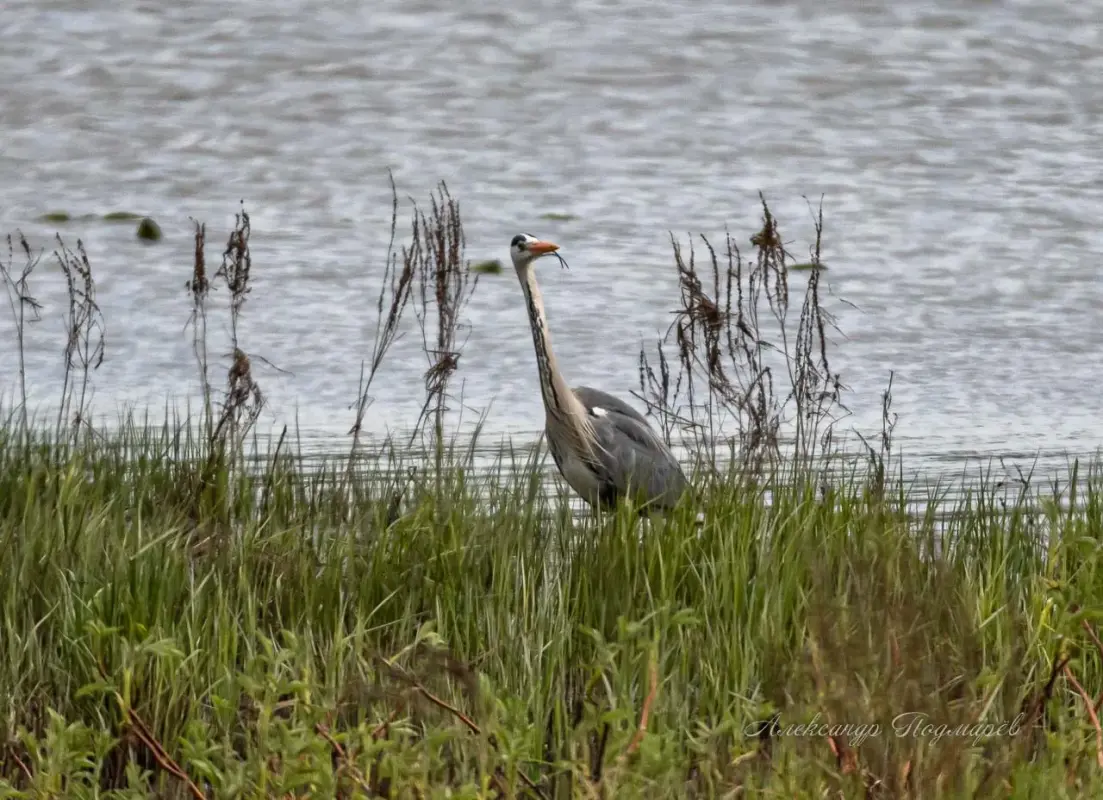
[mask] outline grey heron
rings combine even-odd
[[[562,478],[593,508],[613,508],[621,498],[628,497],[644,512],[672,508],[686,489],[687,481],[674,455],[641,414],[626,403],[610,394],[585,386],[570,388],[560,371],[553,351],[541,294],[533,269],[534,261],[559,250],[558,245],[527,234],[518,234],[511,241],[511,257],[525,297],[532,332],[545,415],[545,432],[551,453]]]

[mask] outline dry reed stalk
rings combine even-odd
[[[22,232],[17,232],[14,237],[10,233],[7,237],[8,255],[6,261],[0,257],[0,279],[4,286],[15,326],[18,361],[19,365],[20,427],[24,434],[28,433],[25,344],[26,329],[28,324],[39,320],[42,306],[30,292],[29,279],[39,263],[41,256],[33,254],[30,246]],[[24,264],[19,269],[15,265],[17,248],[22,254]]]
[[[200,385],[203,402],[203,424],[208,437],[213,433],[213,414],[212,391],[209,379],[209,363],[207,349],[207,300],[211,286],[206,270],[205,249],[206,225],[193,220],[194,230],[194,242],[192,276],[185,284],[191,298],[192,310],[186,325],[191,325],[193,333],[192,344],[200,380]]]
[[[350,473],[358,447],[366,413],[372,402],[371,387],[389,350],[399,338],[401,318],[409,302],[416,274],[417,253],[403,247],[401,264],[395,247],[398,219],[398,198],[393,176],[388,172],[392,197],[390,235],[376,307],[377,315],[371,355],[367,362],[361,364],[357,398],[354,404],[356,411],[355,419],[348,433],[353,436],[348,465]],[[416,247],[418,241],[416,236],[412,247]]]
[[[126,717],[135,736],[150,752],[159,767],[179,780],[183,784],[189,795],[197,800],[207,800],[206,795],[171,756],[137,713],[131,708],[126,708]]]
[[[422,334],[423,349],[429,362],[424,378],[426,398],[411,438],[415,438],[431,413],[433,418],[436,450],[439,456],[443,441],[443,424],[450,380],[457,370],[463,344],[456,341],[460,325],[459,318],[478,283],[478,274],[473,275],[464,259],[465,240],[458,203],[449,193],[444,181],[439,184],[437,195],[430,198],[430,213],[426,215],[415,207],[412,252],[417,253],[417,269],[420,305],[414,309]],[[430,316],[436,317],[435,341],[430,341]]]
[[[235,217],[235,224],[229,235],[227,245],[222,255],[222,262],[213,279],[223,281],[230,293],[230,329],[232,354],[227,376],[227,387],[222,401],[219,419],[212,433],[212,438],[220,442],[231,436],[236,448],[258,419],[265,404],[265,397],[253,376],[251,359],[240,345],[239,324],[244,304],[251,290],[250,283],[252,264],[249,242],[251,231],[250,219],[242,203],[242,209]]]
[[[58,234],[56,238],[58,249],[55,256],[66,280],[68,299],[68,308],[65,320],[66,333],[65,360],[61,403],[58,411],[57,432],[60,437],[67,422],[71,424],[75,437],[85,419],[85,413],[89,402],[90,372],[96,370],[102,364],[105,352],[105,320],[96,300],[96,287],[90,263],[82,241],[78,239],[76,254],[68,249]],[[73,370],[79,370],[79,388],[74,378]],[[72,411],[74,396],[76,396],[76,411]]]
[[[811,249],[811,269],[794,333],[791,329],[789,256],[778,230],[777,222],[762,196],[763,226],[750,240],[757,252],[747,260],[729,233],[719,252],[704,235],[700,237],[709,258],[701,266],[691,240],[687,251],[672,234],[671,241],[681,298],[672,323],[656,347],[657,371],[642,348],[639,357],[639,391],[633,393],[646,404],[649,414],[655,415],[669,440],[677,427],[689,438],[705,470],[716,471],[724,423],[734,421],[737,435],[726,441],[744,469],[754,474],[780,459],[782,424],[794,421],[796,457],[806,459],[826,445],[838,410],[843,410],[841,377],[829,367],[827,330],[835,323],[822,304],[820,291],[822,214],[815,220],[816,239]],[[665,349],[672,344],[678,349],[677,372],[673,371]],[[775,386],[779,373],[788,379],[789,389],[782,393]]]

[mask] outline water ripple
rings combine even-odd
[[[97,408],[193,396],[197,383],[185,331],[191,216],[207,220],[212,243],[220,245],[242,197],[253,215],[256,285],[247,307],[246,347],[292,373],[259,370],[272,405],[266,425],[293,418],[314,431],[344,432],[370,334],[390,211],[385,169],[393,168],[402,192],[421,197],[442,177],[462,203],[471,258],[504,257],[510,235],[524,229],[561,240],[573,270],[541,270],[558,356],[570,379],[626,395],[636,382],[636,351],[667,326],[675,287],[667,231],[748,234],[757,227],[757,191],[765,190],[797,254],[806,250],[812,229],[803,197],[824,198],[830,285],[841,327],[835,362],[853,391],[850,425],[877,426],[879,393],[892,369],[901,428],[930,454],[966,450],[1094,449],[1103,435],[1097,385],[1103,366],[1099,148],[1103,125],[1103,47],[1095,7],[1085,3],[818,2],[718,3],[529,0],[497,10],[467,2],[322,3],[292,0],[233,8],[206,0],[174,7],[143,1],[113,6],[12,0],[3,13],[0,180],[5,189],[0,222],[49,248],[54,226],[36,221],[53,208],[78,216],[125,209],[154,215],[166,236],[155,248],[138,243],[130,226],[78,220],[61,227],[68,241],[83,238],[99,274],[109,334],[107,361],[96,376]],[[471,333],[462,363],[464,404],[490,410],[490,430],[533,430],[542,420],[530,341],[515,279],[507,274],[483,280],[469,310]],[[407,427],[420,406],[424,360],[413,328],[393,353],[369,425]],[[62,286],[44,267],[36,287],[47,317],[28,339],[28,376],[38,402],[48,402],[60,383]],[[0,347],[0,393],[11,394],[17,367],[13,347]],[[225,329],[217,323],[211,350],[226,352]],[[10,320],[1,317],[0,342],[13,341]]]

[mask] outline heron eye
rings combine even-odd
[[[524,235],[516,235],[512,241],[512,246],[522,250],[524,249],[525,239]]]

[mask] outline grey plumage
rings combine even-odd
[[[687,487],[687,481],[674,455],[641,414],[626,403],[605,392],[588,387],[575,387],[574,392],[591,417],[598,444],[597,461],[600,468],[600,501],[607,506],[613,505],[618,497],[624,496],[634,489],[639,503],[662,509],[673,507]]]
[[[531,267],[532,261],[556,250],[557,246],[526,234],[518,234],[511,243],[511,255],[526,298],[546,415],[545,432],[553,459],[567,483],[593,507],[613,507],[619,499],[629,495],[642,511],[673,508],[688,486],[685,476],[671,451],[638,411],[612,395],[589,387],[569,388],[558,369],[545,319],[541,294]]]

